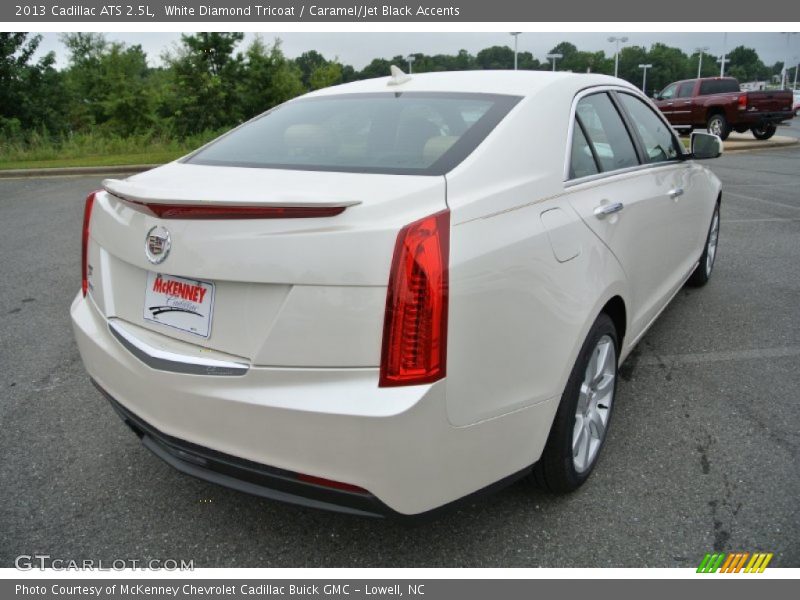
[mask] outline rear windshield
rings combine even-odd
[[[699,95],[708,95],[722,93],[739,92],[740,90],[737,80],[733,79],[718,79],[714,80],[709,80],[701,81]]]
[[[515,96],[480,94],[392,92],[368,94],[352,94],[304,98],[288,102],[237,128],[184,160],[191,164],[264,168],[422,175],[441,175],[451,170],[475,149],[521,98]]]

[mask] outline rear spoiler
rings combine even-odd
[[[130,181],[115,179],[105,179],[102,184],[104,190],[138,210],[161,218],[188,219],[246,219],[331,217],[342,213],[346,208],[360,204],[360,201],[310,202],[277,202],[273,201],[237,203],[233,201],[199,201],[179,192],[156,191]]]

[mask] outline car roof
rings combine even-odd
[[[328,95],[384,92],[449,92],[502,94],[520,96],[532,96],[549,87],[574,87],[575,91],[594,86],[605,85],[614,85],[633,89],[637,89],[623,80],[604,75],[587,73],[554,72],[546,71],[482,70],[478,71],[459,71],[412,74],[402,83],[390,85],[393,80],[390,76],[359,81],[330,87],[311,92],[307,97]]]

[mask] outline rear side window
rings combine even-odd
[[[693,92],[695,85],[695,81],[687,82],[680,85],[678,92],[677,97],[682,98],[692,97]]]
[[[280,106],[232,131],[186,159],[191,164],[306,170],[425,175],[442,175],[457,165],[477,147],[520,99],[515,96],[479,94],[390,92],[385,93],[332,95],[298,99]]]
[[[638,98],[626,93],[619,93],[618,97],[624,108],[630,116],[642,142],[649,163],[666,161],[678,158],[680,153],[677,141],[668,127],[653,111],[650,107]]]
[[[579,178],[588,176],[598,174],[599,170],[589,143],[579,123],[576,119],[573,126],[573,132],[570,167],[570,178]]]
[[[712,79],[710,80],[705,80],[700,83],[699,95],[708,95],[722,93],[740,92],[738,81],[731,79]]]
[[[606,93],[599,93],[585,97],[579,101],[576,110],[576,119],[582,128],[600,168],[603,172],[638,166],[639,162],[633,143],[619,113]]]

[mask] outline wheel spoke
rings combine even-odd
[[[576,422],[573,435],[573,457],[576,458],[579,456],[581,448],[586,437],[586,431],[585,422],[583,419],[577,420],[576,418]]]
[[[590,463],[590,452],[592,447],[591,440],[591,435],[589,429],[589,425],[587,421],[585,428],[586,432],[584,436],[584,447],[582,452],[583,456],[583,467],[584,469],[588,467]]]
[[[595,386],[595,390],[598,400],[604,399],[607,394],[613,389],[614,378],[613,374],[605,373],[597,383]]]
[[[600,349],[598,345],[592,352],[590,356],[589,362],[587,366],[584,380],[587,384],[591,385],[594,381],[597,372],[599,361],[599,351]]]
[[[593,382],[596,387],[605,374],[608,364],[611,351],[611,344],[608,342],[601,342],[597,349],[598,358],[593,375]]]
[[[605,435],[605,424],[601,415],[599,411],[595,411],[592,415],[590,421],[590,425],[593,435],[596,439],[602,441]]]
[[[576,409],[576,414],[581,414],[585,413],[589,403],[589,385],[585,382],[581,384],[579,394],[578,401]]]

